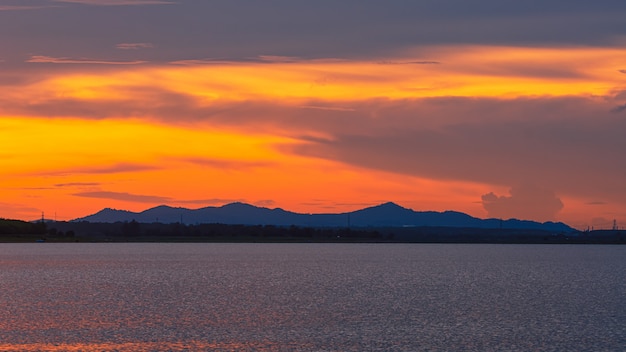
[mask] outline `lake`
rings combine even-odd
[[[626,350],[626,246],[578,245],[365,244],[237,244],[147,243],[73,244],[34,243],[30,244],[0,244],[0,351],[342,351],[611,351]]]

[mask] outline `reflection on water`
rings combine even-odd
[[[147,342],[107,343],[86,343],[66,344],[62,343],[48,344],[4,344],[0,343],[0,351],[7,352],[28,352],[51,351],[77,352],[110,351],[130,351],[134,352],[163,351],[245,351],[249,350],[258,351],[291,350],[298,350],[307,349],[307,346],[297,345],[287,345],[283,344],[279,345],[270,343],[212,343],[188,341],[183,343],[167,342],[153,343]]]
[[[0,244],[0,351],[216,351],[245,350],[268,351],[297,350],[331,351],[512,350],[626,350],[625,258],[626,246],[425,245],[346,244]]]

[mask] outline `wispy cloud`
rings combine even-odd
[[[422,61],[392,61],[385,60],[381,61],[378,61],[377,64],[384,65],[434,65],[441,64],[441,62],[437,61],[430,61],[426,60]]]
[[[624,74],[626,74],[626,69],[622,69],[620,70],[617,71]]]
[[[35,213],[41,211],[41,209],[36,208],[20,204],[1,202],[0,203],[0,212],[12,212],[18,214],[31,215],[29,214]]]
[[[621,105],[614,107],[611,111],[615,113],[620,113],[624,111],[626,111],[626,104],[622,104],[624,105]]]
[[[254,205],[261,207],[268,207],[273,206],[277,203],[273,200],[269,199],[264,199],[266,200],[260,200],[253,202],[253,206]]]
[[[237,202],[245,202],[245,200],[243,199],[231,199],[215,198],[211,198],[209,199],[203,199],[183,200],[179,200],[175,201],[175,203],[182,204],[186,204],[207,205],[220,205],[232,203]]]
[[[155,46],[151,43],[121,43],[116,45],[116,48],[122,50],[132,50],[147,49],[152,48]]]
[[[269,162],[259,161],[251,161],[229,160],[216,159],[200,158],[184,158],[180,160],[202,166],[205,166],[213,168],[228,169],[233,169],[235,170],[242,169],[259,168],[272,166],[273,164]]]
[[[74,196],[89,198],[116,200],[141,203],[181,204],[189,204],[207,206],[222,205],[237,202],[246,202],[245,199],[214,198],[204,199],[178,200],[170,197],[136,194],[124,192],[100,191],[86,191],[71,194]],[[269,205],[274,203],[270,200],[262,200],[264,201],[255,202],[254,204],[261,206],[261,204]]]
[[[299,57],[286,56],[272,55],[261,55],[254,59],[264,62],[277,62],[282,63],[295,62],[302,61],[303,59]]]
[[[169,64],[173,65],[188,66],[205,65],[226,64],[232,63],[232,61],[221,59],[214,59],[208,58],[206,59],[198,59],[178,60],[169,62]]]
[[[303,105],[305,106],[301,106],[298,108],[307,109],[321,110],[334,111],[353,112],[357,110],[353,108],[327,106]]]
[[[122,192],[98,191],[94,191],[92,192],[80,192],[72,194],[74,196],[91,198],[106,199],[123,201],[143,203],[166,203],[172,201],[172,199],[168,197],[155,196],[149,195],[141,195]]]
[[[69,183],[61,183],[53,185],[56,187],[88,187],[97,186],[101,185],[101,183],[89,182],[73,182]]]
[[[100,166],[65,169],[51,172],[43,172],[42,175],[60,175],[83,174],[109,174],[131,172],[149,171],[158,169],[158,167],[150,165],[123,163],[113,165],[105,166]],[[72,185],[79,185],[79,183],[70,183],[66,184],[58,184],[57,187]],[[86,183],[81,185],[87,185]]]
[[[18,11],[35,10],[48,8],[55,7],[53,6],[38,6],[18,5],[0,5],[0,11]]]
[[[133,6],[138,5],[153,5],[174,4],[178,3],[174,1],[154,0],[55,0],[55,2],[72,3],[88,5],[99,6],[120,6],[129,5]]]
[[[146,63],[146,61],[115,61],[95,59],[85,58],[79,58],[57,57],[46,56],[40,55],[35,55],[25,62],[32,63],[42,63],[65,64],[86,64],[109,65],[134,65]]]

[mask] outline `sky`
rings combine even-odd
[[[390,201],[415,210],[456,210],[481,218],[515,218],[542,221],[561,221],[580,229],[626,227],[626,1],[549,0],[535,1],[479,0],[342,0],[290,1],[200,0],[0,0],[0,217],[33,220],[41,217],[68,220],[88,215],[107,207],[138,212],[162,204],[193,209],[239,202],[306,213],[345,212]]]

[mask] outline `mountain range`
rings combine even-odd
[[[435,227],[492,228],[523,229],[528,229],[558,232],[570,232],[577,231],[562,222],[547,222],[543,223],[532,221],[512,219],[505,220],[495,219],[480,219],[460,212],[450,211],[439,212],[431,211],[415,211],[390,202],[346,213],[305,214],[287,211],[279,208],[271,209],[238,202],[218,207],[208,207],[197,209],[191,209],[162,205],[140,212],[135,212],[106,208],[94,214],[73,220],[75,223],[80,221],[107,223],[136,221],[142,223],[177,223],[190,224],[211,223],[253,225],[297,226],[304,227],[420,227],[424,226]]]

